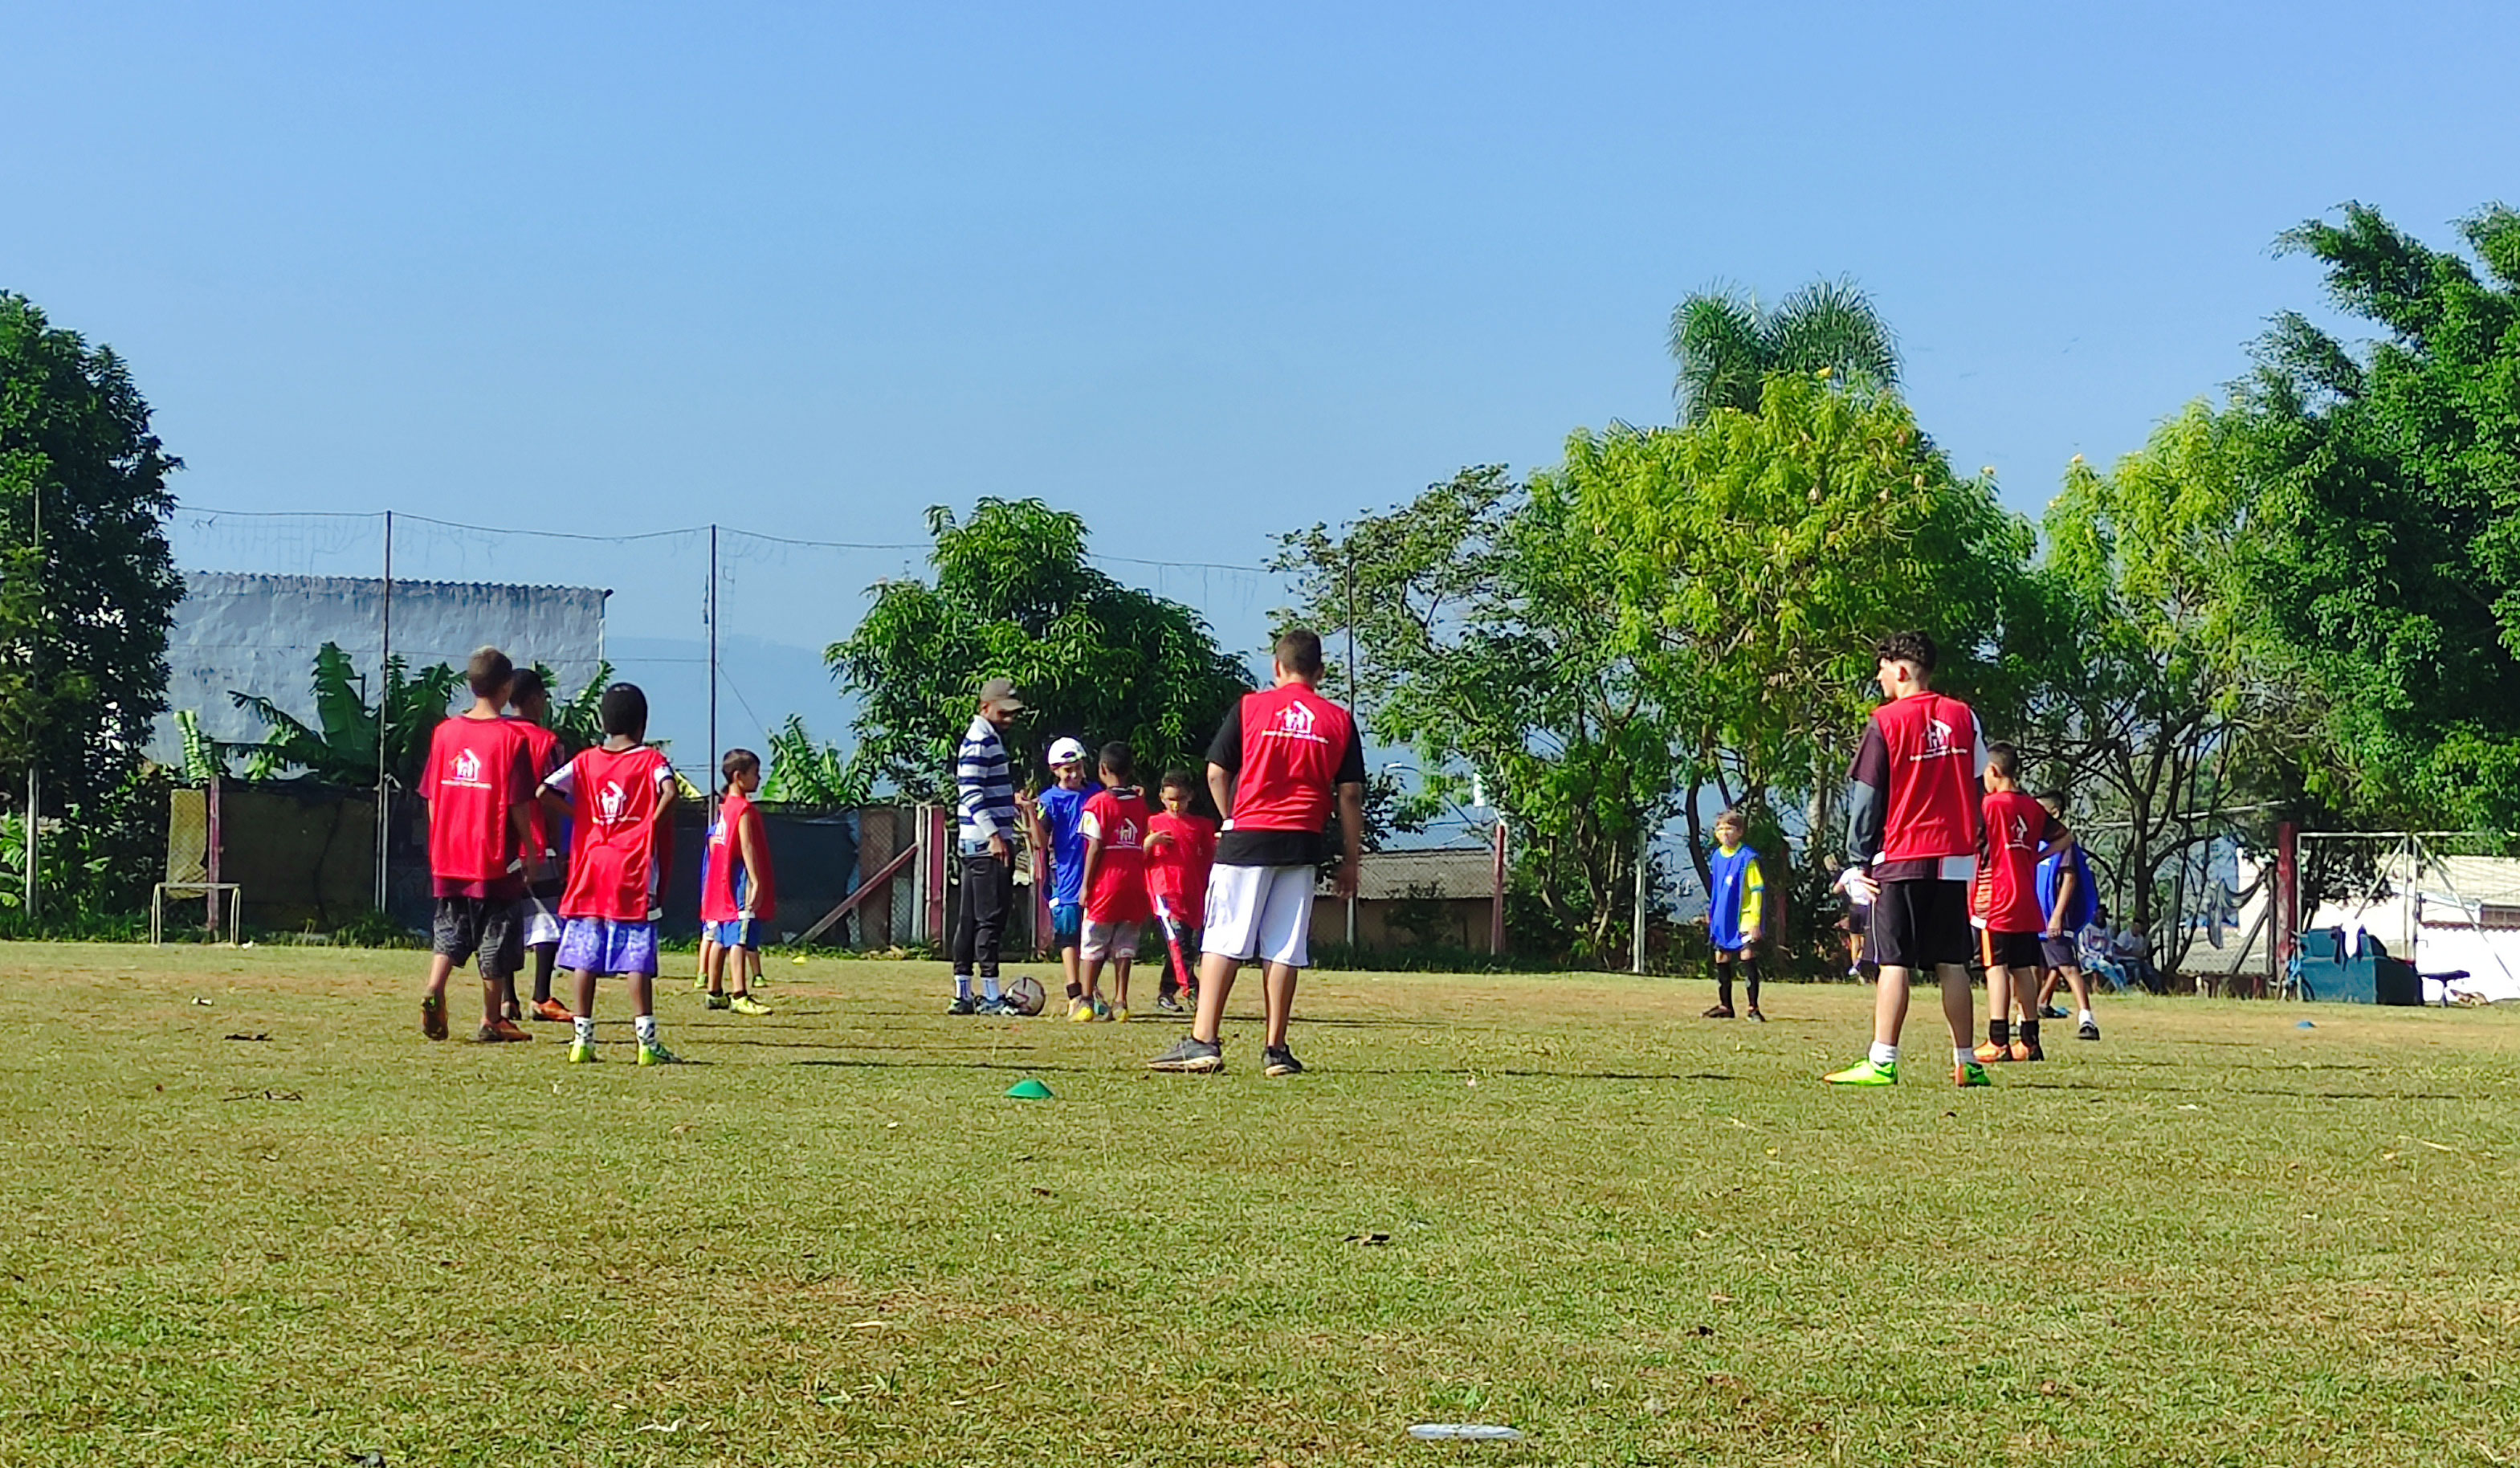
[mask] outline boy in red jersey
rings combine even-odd
[[[572,1017],[569,1008],[552,998],[552,982],[561,930],[557,909],[565,886],[566,872],[563,827],[537,799],[528,806],[527,865],[532,870],[523,911],[522,943],[533,968],[533,1002],[530,1012],[535,1020],[564,1023]],[[536,787],[566,762],[561,736],[548,727],[551,699],[542,674],[534,668],[518,669],[509,698],[513,726],[525,743],[532,780]],[[508,989],[512,1015],[518,1005],[513,975]]]
[[[1920,631],[1887,637],[1877,647],[1876,679],[1888,700],[1873,712],[1849,778],[1847,844],[1853,864],[1842,879],[1847,891],[1872,901],[1871,956],[1879,965],[1873,1044],[1866,1061],[1824,1077],[1830,1084],[1879,1086],[1897,1083],[1898,1041],[1907,1015],[1912,975],[1921,967],[1937,974],[1953,1045],[1955,1082],[1963,1088],[1990,1084],[1973,1051],[1973,998],[1965,965],[1973,943],[1967,901],[1979,848],[1980,781],[1987,755],[1976,716],[1966,705],[1929,690],[1937,654],[1933,641]]]
[[[600,977],[616,973],[629,979],[640,1065],[672,1064],[678,1059],[659,1043],[653,1013],[657,904],[663,874],[662,844],[676,794],[675,775],[661,752],[644,743],[649,705],[641,689],[621,682],[607,689],[600,705],[606,741],[582,752],[542,783],[546,805],[573,822],[570,875],[562,901],[562,933],[558,959],[577,975],[570,1063],[596,1061],[593,1005]]]
[[[1143,923],[1148,914],[1143,843],[1150,819],[1143,794],[1134,786],[1134,753],[1124,741],[1104,744],[1098,762],[1102,787],[1085,805],[1080,827],[1086,843],[1082,866],[1084,901],[1082,943],[1084,996],[1080,1012],[1071,1012],[1071,1019],[1104,1017],[1122,1023],[1128,1019],[1128,983]],[[1099,1003],[1099,978],[1105,961],[1111,963],[1115,980],[1109,1008]]]
[[[1160,982],[1158,1007],[1168,1013],[1184,1012],[1178,993],[1195,1003],[1195,977],[1184,955],[1196,952],[1197,926],[1203,916],[1210,867],[1214,859],[1217,836],[1214,823],[1195,813],[1196,787],[1193,776],[1186,770],[1167,772],[1161,785],[1162,810],[1150,815],[1146,856],[1147,887],[1154,918],[1161,927],[1173,964]]]
[[[502,714],[515,672],[508,656],[486,645],[472,654],[466,673],[474,703],[461,715],[440,721],[435,730],[419,790],[428,805],[433,896],[432,957],[422,1006],[423,1031],[431,1041],[448,1038],[444,994],[453,969],[477,954],[483,984],[483,1019],[476,1038],[483,1042],[514,1042],[531,1039],[503,1013],[513,975],[522,960],[518,908],[526,888],[524,864],[533,779],[524,743]]]
[[[1155,1071],[1207,1074],[1224,1070],[1220,1035],[1225,1005],[1241,963],[1257,957],[1265,964],[1264,1076],[1293,1076],[1304,1069],[1288,1048],[1286,1034],[1299,973],[1309,962],[1309,929],[1326,827],[1335,803],[1345,851],[1335,881],[1339,896],[1353,896],[1360,865],[1365,774],[1361,739],[1348,712],[1316,691],[1323,664],[1319,635],[1299,628],[1280,637],[1273,651],[1273,689],[1245,695],[1224,721],[1208,752],[1208,781],[1218,808],[1231,814],[1218,842],[1205,913],[1197,1005],[1191,1036],[1148,1063]]]
[[[2038,801],[2019,790],[2017,751],[2006,742],[1988,745],[1982,806],[1983,849],[1976,907],[1985,924],[1984,948],[1989,1001],[1988,1040],[1973,1051],[1979,1061],[2043,1060],[2035,990],[2048,915],[2038,894],[2038,865],[2051,854],[2072,848],[2073,840],[2067,828]],[[2022,1015],[2019,1042],[2013,1040],[2007,1015],[2017,1003]]]
[[[718,819],[709,831],[703,868],[700,915],[704,932],[712,941],[704,956],[708,1008],[763,1017],[774,1012],[751,996],[750,987],[760,974],[759,953],[769,919],[775,915],[775,885],[772,878],[765,823],[749,798],[761,783],[759,757],[747,749],[734,748],[723,757],[721,771],[724,783]],[[734,991],[730,998],[724,984],[730,964],[734,972]]]

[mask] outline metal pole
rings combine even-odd
[[[1652,831],[1648,826],[1640,830],[1636,862],[1635,888],[1633,911],[1632,953],[1632,972],[1641,975],[1644,973],[1646,956],[1647,887],[1650,866]]]
[[[40,839],[39,834],[41,736],[46,719],[30,729],[23,838],[24,873],[23,911],[30,921],[37,916],[40,897],[39,882]],[[30,704],[41,698],[39,666],[42,618],[43,554],[40,482],[31,486],[33,571],[36,578],[37,616],[28,633]]]
[[[719,647],[718,615],[719,559],[719,526],[713,522],[709,527],[709,576],[705,601],[709,685],[708,691],[708,770],[715,771],[720,756],[718,725]],[[706,803],[709,822],[715,822],[718,806],[717,786],[713,776],[705,775],[710,792]]]
[[[1356,645],[1354,619],[1354,549],[1350,546],[1345,573],[1346,691],[1348,712],[1354,725],[1356,708]],[[1358,873],[1350,872],[1348,876],[1349,894],[1346,900],[1346,946],[1353,956],[1359,940]],[[1361,846],[1363,832],[1353,833]]]
[[[374,905],[381,913],[386,910],[388,901],[391,806],[387,775],[387,755],[390,731],[389,708],[391,690],[389,667],[391,652],[391,605],[393,583],[393,511],[383,512],[383,526],[379,699],[377,714],[377,800]]]
[[[1490,930],[1491,953],[1502,956],[1505,946],[1505,913],[1508,868],[1508,839],[1506,820],[1500,811],[1495,826],[1493,844],[1493,894]]]

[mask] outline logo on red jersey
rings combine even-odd
[[[1292,738],[1321,742],[1321,737],[1315,732],[1316,714],[1300,701],[1291,701],[1279,711],[1274,728],[1263,732],[1264,736]]]
[[[597,803],[599,819],[607,824],[615,823],[620,820],[627,803],[627,793],[617,780],[607,779],[597,791]]]
[[[482,766],[477,754],[469,747],[459,751],[452,763],[451,781],[468,785],[481,785]]]
[[[2014,814],[2009,823],[2009,845],[2015,849],[2028,850],[2033,845],[2026,818]]]
[[[1919,758],[1936,758],[1946,756],[1954,752],[1952,745],[1953,726],[1945,721],[1928,719],[1925,724],[1925,741]]]

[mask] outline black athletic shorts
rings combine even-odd
[[[1873,907],[1871,938],[1868,956],[1877,964],[1922,970],[1941,964],[1966,965],[1976,949],[1976,931],[1968,919],[1967,882],[1951,880],[1925,879],[1884,881]]]
[[[2072,934],[2051,939],[2043,937],[2041,943],[2041,959],[2043,966],[2052,969],[2080,968],[2078,943]]]
[[[517,974],[522,966],[522,929],[520,904],[513,900],[452,896],[437,897],[432,925],[432,954],[450,958],[459,967],[477,953],[482,977],[501,980]]]
[[[2016,972],[2027,971],[2040,965],[2042,949],[2041,934],[2019,932],[1998,932],[1990,930],[1987,935],[1987,962],[1991,965],[2000,965]]]

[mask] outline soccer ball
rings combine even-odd
[[[1019,976],[1005,990],[1005,998],[1020,1013],[1026,1016],[1038,1016],[1046,1004],[1046,991],[1037,980],[1029,976]]]

